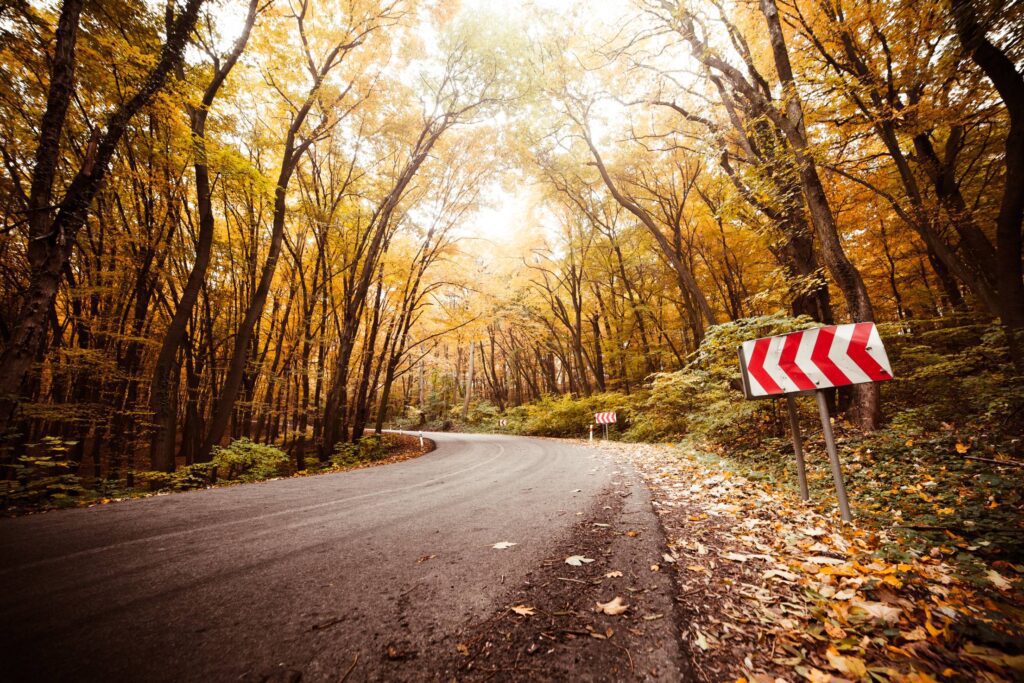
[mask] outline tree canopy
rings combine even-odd
[[[970,321],[995,327],[1010,377],[1024,371],[1024,282],[1021,265],[1024,164],[1023,4],[975,0],[797,1],[639,0],[594,4],[428,0],[171,0],[164,4],[118,0],[30,2],[0,8],[0,212],[0,425],[7,464],[54,438],[75,470],[112,481],[209,462],[219,447],[241,437],[281,447],[298,471],[387,426],[464,420],[480,400],[499,412],[551,396],[646,392],[654,376],[690,367],[718,326],[783,315],[811,324],[875,320],[897,335]],[[849,421],[869,431],[891,420],[876,385],[860,385],[836,398]]]

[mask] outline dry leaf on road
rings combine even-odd
[[[616,596],[613,600],[605,603],[598,602],[596,610],[610,616],[615,616],[624,613],[630,607],[623,602],[621,597]]]
[[[492,548],[497,549],[506,549],[511,547],[517,545],[517,543],[505,541],[492,544]]]
[[[581,566],[586,563],[593,563],[595,559],[587,558],[581,555],[574,555],[565,559],[565,563],[574,566]]]
[[[841,655],[834,647],[829,647],[825,654],[831,667],[843,674],[850,676],[855,679],[860,679],[867,676],[867,669],[864,661],[857,657]]]
[[[852,606],[864,611],[875,620],[891,624],[895,624],[899,620],[902,610],[898,608],[890,606],[880,602],[862,601],[852,602]]]
[[[529,606],[523,605],[518,605],[511,607],[512,611],[521,616],[532,616],[535,612],[535,608]]]

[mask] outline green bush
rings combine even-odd
[[[474,432],[490,432],[499,430],[499,420],[505,417],[497,406],[487,400],[470,403],[466,421],[462,419],[462,413],[463,407],[461,403],[450,408],[447,412],[447,419],[429,426],[444,429],[444,423],[461,431]]]
[[[808,317],[793,318],[780,314],[742,319],[709,328],[700,347],[683,370],[655,375],[651,382],[649,396],[639,410],[627,435],[630,439],[651,441],[677,438],[687,435],[719,442],[758,439],[762,426],[775,419],[770,401],[746,401],[742,395],[737,349],[742,342],[755,338],[781,334],[816,326]]]
[[[396,429],[405,430],[410,430],[422,427],[426,422],[426,413],[422,410],[414,406],[406,406],[401,416],[393,419],[393,425]]]
[[[895,380],[881,384],[883,412],[891,416],[891,426],[909,435],[953,428],[992,443],[1004,441],[1004,436],[1024,430],[1024,387],[1011,371],[1004,333],[997,325],[963,316],[946,320],[940,328],[935,321],[916,321],[897,333],[892,325],[880,326],[894,370]],[[1020,453],[1020,442],[1003,444],[1012,452]]]
[[[166,490],[183,491],[204,488],[214,483],[213,478],[213,472],[219,466],[213,462],[208,463],[197,463],[179,468],[172,473],[156,471],[135,471],[135,480],[137,485],[146,485],[153,490]]]
[[[615,427],[610,428],[610,435],[620,434],[629,426],[634,404],[638,397],[614,392],[606,392],[585,397],[575,398],[568,396],[557,397],[547,396],[536,402],[525,406],[525,418],[521,424],[521,432],[528,434],[542,436],[569,437],[580,437],[587,434],[589,425],[593,423],[594,413],[606,411],[616,411],[618,421]]]
[[[212,465],[217,468],[221,476],[227,479],[235,479],[248,482],[261,480],[281,475],[287,468],[289,461],[287,454],[274,446],[256,443],[246,438],[242,438],[231,442],[228,446],[214,448]]]
[[[331,461],[332,466],[337,469],[345,469],[369,462],[377,461],[388,457],[399,443],[394,435],[386,434],[369,434],[363,436],[358,443],[341,442],[336,445]]]

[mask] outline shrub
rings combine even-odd
[[[547,396],[537,402],[525,406],[525,418],[522,422],[521,431],[528,434],[542,436],[579,437],[587,434],[589,425],[593,422],[594,413],[604,411],[616,411],[618,420],[617,425],[610,431],[610,435],[621,434],[629,425],[636,396],[629,396],[615,392],[606,392],[585,397],[575,398],[568,396],[557,397]]]
[[[387,457],[395,448],[398,442],[394,436],[387,434],[369,434],[363,436],[358,443],[342,442],[336,445],[331,461],[332,466],[338,469],[344,469],[356,466],[364,463],[377,461]]]
[[[395,428],[403,430],[410,430],[422,427],[426,422],[426,413],[415,406],[406,406],[401,416],[394,419],[393,424]]]
[[[213,483],[213,471],[219,466],[213,462],[208,463],[196,463],[176,469],[173,473],[154,471],[139,471],[135,473],[135,479],[138,484],[144,484],[153,490],[167,490],[182,491],[208,487]]]
[[[757,439],[764,424],[775,419],[770,401],[747,401],[742,397],[738,360],[736,348],[743,342],[757,337],[770,336],[812,327],[817,324],[808,317],[793,318],[780,314],[759,317],[742,319],[709,328],[700,347],[683,370],[655,375],[651,381],[649,397],[644,403],[626,437],[637,440],[656,440],[677,438],[685,434],[716,441],[728,441]]]
[[[49,506],[63,507],[77,504],[80,499],[87,494],[80,478],[73,472],[74,464],[67,459],[67,453],[76,442],[65,440],[59,437],[44,437],[39,443],[28,446],[34,453],[18,456],[16,464],[9,466],[14,477],[2,483],[4,504],[18,507]]]
[[[219,447],[214,449],[212,465],[222,472],[224,478],[250,482],[270,478],[284,473],[289,461],[287,454],[272,445],[255,443],[245,437],[234,441],[226,447]]]

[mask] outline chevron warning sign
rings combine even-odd
[[[615,412],[599,412],[594,415],[595,424],[615,424],[617,421],[617,416]]]
[[[744,342],[739,350],[744,390],[747,398],[777,397],[812,390],[893,379],[891,365],[874,323],[860,323],[829,326]]]

